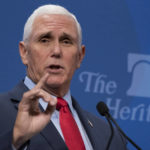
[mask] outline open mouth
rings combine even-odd
[[[58,65],[50,65],[49,68],[52,69],[59,69],[64,68],[62,66]]]
[[[48,72],[57,74],[63,71],[64,68],[60,65],[54,64],[52,64],[47,67],[48,71]]]

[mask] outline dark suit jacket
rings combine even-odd
[[[0,95],[0,150],[12,150],[11,146],[13,126],[16,118],[18,106],[24,92],[28,91],[28,89],[24,84],[23,82],[20,82],[14,89],[7,93],[3,94]],[[103,120],[96,117],[90,113],[83,110],[75,100],[73,98],[73,106],[76,110],[83,125],[90,140],[94,150],[105,150],[110,136],[110,128],[108,124]],[[66,145],[58,132],[52,122],[50,122],[42,131],[30,139],[28,143],[27,142],[28,148],[28,150],[67,150],[67,149]],[[126,143],[117,130],[115,133],[112,141],[110,150],[126,150]]]

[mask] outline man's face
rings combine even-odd
[[[77,28],[75,23],[73,19],[71,17],[64,15],[50,15],[46,14],[36,18],[33,24],[33,26],[31,34],[29,38],[29,41],[25,44],[24,42],[20,42],[19,47],[20,45],[20,54],[22,58],[23,63],[27,66],[27,74],[36,84],[45,73],[49,73],[49,77],[48,77],[46,85],[51,89],[55,89],[59,88],[65,92],[68,90],[70,83],[71,80],[75,70],[80,67],[80,64],[84,56],[85,50],[83,45],[79,50],[78,39]]]

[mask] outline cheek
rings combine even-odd
[[[71,73],[75,73],[73,72],[77,69],[78,63],[78,59],[77,55],[73,55],[72,57],[69,57],[67,62],[66,62],[68,66],[68,70],[69,69]]]
[[[28,61],[29,59],[28,63],[29,61],[29,66],[32,68],[38,70],[36,69],[40,69],[43,63],[43,59],[44,60],[41,54],[36,51],[31,51],[33,52],[29,53],[28,59],[29,57]]]

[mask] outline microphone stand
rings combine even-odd
[[[134,142],[132,142],[134,141],[130,139],[119,126],[110,114],[108,113],[110,115],[106,115],[109,116],[110,120],[114,123],[117,128],[126,139],[133,145],[138,149],[136,150],[143,150]]]
[[[106,150],[109,150],[110,145],[114,134],[114,129],[111,122],[109,118],[109,115],[105,115],[106,118],[110,126],[111,132],[111,134],[107,145]]]
[[[99,113],[103,116],[105,116],[110,126],[111,130],[111,135],[109,139],[108,144],[106,148],[106,150],[108,150],[108,148],[109,148],[113,137],[114,131],[111,121],[112,121],[121,134],[135,147],[138,149],[136,150],[143,150],[136,144],[134,144],[136,143],[132,141],[123,131],[116,122],[111,115],[110,116],[109,110],[107,106],[104,102],[99,102],[96,107]]]

